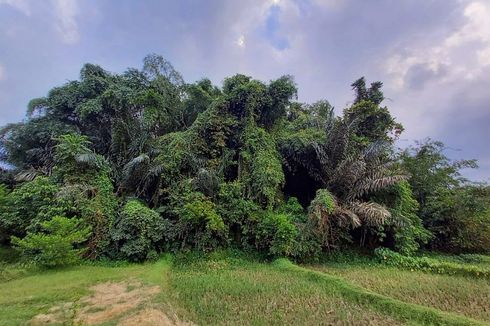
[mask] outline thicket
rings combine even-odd
[[[400,152],[393,145],[404,128],[392,116],[383,103],[382,82],[368,85],[362,77],[352,84],[355,96],[354,102],[337,117],[327,100],[305,105],[296,101],[297,88],[291,76],[287,76],[265,83],[243,75],[228,77],[219,88],[206,79],[186,84],[178,72],[159,55],[145,57],[143,70],[129,69],[122,74],[109,73],[97,65],[87,64],[82,68],[79,79],[54,88],[44,97],[30,101],[25,121],[4,126],[0,131],[1,160],[9,166],[1,171],[0,202],[0,242],[13,246],[47,265],[73,262],[73,253],[92,259],[105,258],[139,261],[153,258],[163,251],[212,250],[223,246],[258,251],[270,256],[288,256],[298,260],[315,259],[325,252],[356,246],[371,249],[382,246],[391,248],[405,255],[412,255],[421,247],[460,252],[487,252],[490,247],[490,190],[486,184],[472,184],[460,177],[459,169],[476,166],[475,161],[451,161],[444,156],[442,144],[430,140]],[[66,236],[53,250],[67,253],[55,259],[45,249],[60,233]]]

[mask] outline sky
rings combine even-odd
[[[170,1],[148,0],[0,0],[0,125],[23,120],[29,99],[45,96],[51,88],[78,78],[80,69],[87,62],[98,64],[111,72],[120,73],[130,67],[140,68],[145,54],[157,53],[169,60],[189,83],[207,76],[219,86],[225,77],[241,72],[266,82],[286,74],[294,76],[299,90],[299,101],[308,102],[326,99],[340,112],[353,101],[351,82],[364,75],[368,82],[383,81],[386,99],[384,103],[406,128],[397,144],[403,147],[428,137],[443,141],[447,146],[446,154],[453,159],[478,158],[480,169],[464,171],[464,175],[473,180],[490,180],[490,0],[180,0]]]

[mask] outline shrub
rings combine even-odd
[[[319,238],[323,248],[328,250],[337,249],[344,243],[351,242],[350,229],[355,225],[352,216],[355,214],[348,214],[346,210],[340,214],[336,214],[336,211],[340,209],[337,204],[334,196],[326,189],[318,189],[315,197],[311,202],[308,208],[308,214],[309,218],[307,224],[313,234],[314,234]]]
[[[309,261],[318,261],[322,252],[322,243],[321,238],[314,231],[308,223],[296,223],[296,227],[298,231],[292,254],[295,260],[302,262]]]
[[[75,218],[68,218],[61,216],[54,216],[51,220],[40,223],[43,231],[34,233],[28,232],[26,236],[22,239],[16,237],[12,237],[12,243],[16,249],[20,251],[23,256],[30,259],[41,266],[48,267],[63,266],[77,263],[86,248],[77,249],[73,247],[87,241],[91,231],[90,227],[82,225],[82,220]]]
[[[292,255],[295,247],[298,230],[292,221],[290,216],[282,213],[278,213],[270,211],[266,211],[257,224],[255,232],[256,242],[257,248],[267,250],[270,255],[279,256],[287,256]]]
[[[450,243],[456,251],[472,253],[490,253],[490,208],[485,211],[472,215],[463,215],[457,220],[453,221],[454,227],[453,235]]]
[[[253,237],[253,224],[258,218],[258,216],[261,212],[259,205],[252,201],[242,198],[242,186],[240,182],[236,181],[234,182],[222,183],[219,190],[218,199],[217,211],[222,217],[229,230],[229,237],[238,245],[246,246],[254,240],[249,238]]]
[[[245,133],[245,145],[240,154],[242,159],[240,163],[240,179],[244,185],[244,192],[246,198],[254,200],[259,203],[268,208],[272,208],[277,201],[280,189],[284,185],[285,177],[283,172],[279,153],[278,153],[274,139],[263,129],[251,126],[247,126]]]
[[[142,261],[148,258],[154,258],[156,251],[158,242],[163,239],[164,227],[164,221],[157,212],[147,207],[140,201],[134,199],[127,202],[120,211],[119,216],[111,231],[111,237],[121,254],[127,259],[131,261]]]
[[[32,181],[24,183],[19,187],[15,189],[4,197],[4,208],[0,216],[0,234],[3,238],[0,241],[8,240],[11,235],[21,237],[25,236],[26,231],[37,231],[39,223],[48,220],[53,216],[58,215],[64,215],[66,207],[62,203],[56,196],[59,190],[59,186],[54,183],[50,178],[39,176]]]
[[[427,257],[417,257],[405,256],[386,248],[376,248],[375,254],[379,261],[384,264],[401,268],[413,270],[417,270],[435,273],[453,275],[459,275],[477,277],[490,278],[490,269],[486,269],[476,266],[471,266],[451,262],[443,261]]]
[[[287,201],[282,204],[278,209],[279,212],[291,215],[294,219],[295,222],[306,222],[307,218],[307,216],[305,212],[305,210],[301,205],[296,197],[289,197]]]
[[[184,204],[176,210],[178,213],[180,222],[188,226],[188,231],[193,239],[193,247],[205,250],[216,248],[220,242],[226,240],[227,228],[221,216],[217,213],[215,204],[203,194],[199,192],[194,192],[188,195]]]
[[[75,205],[78,210],[81,217],[91,226],[93,231],[89,241],[89,250],[88,254],[92,258],[100,257],[101,254],[107,252],[110,241],[110,232],[115,218],[117,206],[117,200],[115,195],[111,179],[104,173],[93,178],[91,185],[93,192],[87,195],[81,200],[77,201]]]
[[[411,188],[407,181],[402,181],[393,187],[395,190],[396,199],[394,204],[394,208],[391,209],[391,213],[394,218],[400,222],[394,228],[395,249],[403,255],[411,255],[418,251],[421,244],[426,244],[432,236],[431,232],[427,230],[423,227],[421,219],[416,214],[420,206],[413,196]]]
[[[277,212],[288,215],[293,222],[298,232],[297,233],[291,255],[295,260],[303,262],[306,261],[317,261],[319,258],[322,251],[322,239],[319,235],[315,226],[311,223],[312,221],[308,219],[308,215],[305,209],[301,205],[296,197],[291,197],[278,208]]]

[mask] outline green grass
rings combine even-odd
[[[460,305],[437,306],[423,301],[425,295],[428,299],[432,293],[416,294],[424,286],[415,284],[423,277],[409,277],[410,273],[390,268],[350,266],[318,266],[322,271],[317,271],[297,266],[285,260],[279,260],[271,263],[239,253],[219,252],[204,257],[199,255],[167,256],[157,262],[140,265],[127,264],[108,266],[97,264],[79,266],[67,269],[47,271],[27,269],[25,274],[11,280],[0,282],[0,313],[2,325],[15,325],[24,324],[37,314],[46,313],[51,307],[68,302],[75,302],[90,293],[90,285],[108,281],[139,280],[145,284],[161,286],[160,293],[137,308],[153,307],[182,320],[190,320],[199,325],[222,325],[251,324],[256,325],[311,324],[356,324],[387,325],[415,324],[438,325],[477,325],[487,321],[489,307],[484,300],[488,292],[488,283],[475,283],[467,292],[473,292],[475,307],[460,309]],[[426,282],[430,284],[430,277],[447,278],[448,286],[442,288],[434,300],[458,296],[458,301],[465,298],[452,287],[453,283],[466,281],[465,286],[482,280],[468,280],[453,276],[441,276],[421,274],[427,276]],[[412,287],[381,286],[382,277],[388,277],[388,284],[394,283],[398,272],[402,273],[397,283],[411,283]],[[380,277],[369,282],[366,274],[375,274],[381,272]],[[105,325],[115,325],[122,316],[118,316]],[[404,293],[413,293],[413,299]],[[462,315],[480,319],[480,322]],[[431,289],[435,291],[438,285],[434,285]]]
[[[486,279],[476,279],[471,277],[440,275],[416,271],[410,271],[377,265],[371,266],[355,264],[331,264],[309,266],[314,269],[338,276],[351,283],[383,295],[406,302],[436,308],[443,311],[457,313],[472,318],[490,322],[490,281]]]
[[[444,261],[456,263],[461,263],[469,265],[477,266],[478,267],[490,269],[490,256],[486,255],[478,254],[464,254],[458,255],[438,254],[429,252],[425,254],[431,258],[438,259]]]
[[[307,277],[298,276],[294,271],[287,271],[278,266],[239,259],[223,259],[204,260],[176,267],[172,272],[170,279],[171,286],[177,294],[174,300],[189,313],[188,318],[199,324],[228,324],[279,325],[289,324],[294,325],[308,324],[312,325],[345,323],[354,324],[396,325],[402,323],[395,318],[375,311],[365,306],[344,299],[338,291]]]

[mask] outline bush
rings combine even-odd
[[[415,257],[405,256],[385,248],[378,248],[374,251],[376,256],[380,262],[387,265],[406,269],[423,271],[441,274],[458,275],[476,277],[490,278],[490,269],[486,269],[476,266],[469,266],[451,262],[443,261],[427,257]]]
[[[308,223],[296,223],[296,227],[298,231],[292,255],[294,259],[300,262],[314,261],[318,261],[322,252],[322,243],[321,238],[314,231]]]
[[[240,182],[236,181],[221,184],[219,191],[218,198],[217,212],[222,216],[223,220],[228,227],[229,231],[228,237],[237,245],[249,246],[247,245],[253,242],[253,224],[255,220],[256,222],[261,211],[259,205],[252,201],[242,198],[242,186]]]
[[[63,266],[77,263],[86,249],[85,248],[79,249],[73,247],[86,241],[90,234],[91,228],[87,226],[82,226],[82,219],[72,218],[71,219],[61,216],[54,216],[51,220],[40,223],[43,231],[34,233],[28,232],[25,238],[21,239],[16,237],[12,237],[12,243],[16,249],[20,251],[23,256],[42,266],[47,267]]]
[[[417,215],[419,205],[413,196],[411,187],[407,181],[403,181],[394,186],[396,197],[394,208],[391,209],[392,216],[400,222],[394,228],[395,249],[403,255],[411,255],[418,251],[421,244],[426,244],[432,236],[431,232],[427,230],[423,227],[421,219]]]
[[[171,191],[169,205],[163,209],[172,221],[166,233],[168,236],[169,244],[173,249],[193,248],[206,251],[214,249],[228,242],[228,227],[218,212],[216,205],[211,199],[200,192],[193,190],[189,180],[185,180],[174,187]]]
[[[4,197],[4,207],[0,216],[0,241],[5,241],[11,236],[24,237],[27,231],[37,231],[39,223],[48,220],[53,216],[58,215],[64,215],[66,206],[56,197],[60,187],[49,178],[39,176],[32,181],[24,183],[19,187],[15,189]]]
[[[256,242],[257,248],[267,250],[270,255],[279,256],[289,256],[293,254],[295,248],[298,231],[296,227],[292,221],[290,216],[282,213],[277,213],[270,211],[266,211],[257,224],[255,232]]]
[[[119,218],[116,222],[111,231],[111,237],[121,254],[127,259],[131,261],[142,261],[149,258],[154,259],[158,245],[158,242],[163,239],[164,229],[164,221],[157,212],[147,207],[140,201],[134,199],[128,201],[123,207],[119,214]]]
[[[456,249],[456,251],[471,253],[490,253],[490,209],[487,209],[486,211],[472,215],[462,215],[459,219],[453,222],[454,226],[454,230],[452,238],[450,242],[451,246]]]
[[[278,209],[279,212],[291,215],[293,218],[295,222],[306,222],[307,220],[307,215],[304,208],[301,205],[296,197],[289,197],[287,201],[282,204]]]

